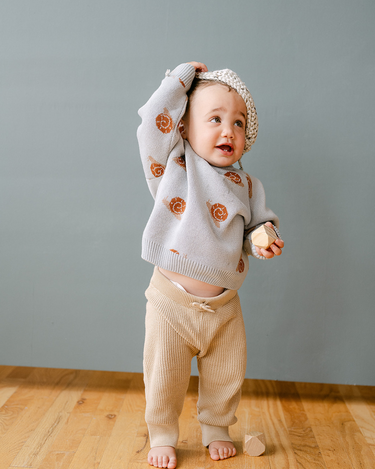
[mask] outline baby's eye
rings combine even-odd
[[[242,121],[238,120],[235,122],[235,125],[241,127],[241,128],[245,126],[244,125]]]
[[[210,122],[219,123],[221,122],[220,118],[217,116],[213,117],[210,119]]]

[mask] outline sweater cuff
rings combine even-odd
[[[193,65],[186,63],[185,63],[178,65],[172,72],[169,70],[167,70],[165,75],[168,76],[175,76],[179,78],[183,83],[187,90],[189,89],[195,76],[195,69]]]

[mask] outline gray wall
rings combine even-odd
[[[136,136],[139,119],[137,111],[159,84],[166,69],[188,60],[204,61],[210,69],[232,68],[248,83],[258,109],[260,125],[258,140],[244,160],[245,170],[261,179],[266,189],[268,205],[279,214],[286,247],[282,258],[266,262],[251,260],[251,271],[240,292],[248,335],[248,377],[285,380],[375,384],[374,251],[374,141],[375,3],[371,0],[250,0],[177,0],[95,1],[3,0],[0,4],[1,104],[0,183],[0,364],[138,371],[142,370],[145,292],[153,267],[140,259],[141,234],[152,206],[139,159]]]

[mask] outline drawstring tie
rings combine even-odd
[[[200,302],[193,302],[191,305],[195,307],[197,307],[201,310],[208,312],[215,313],[215,309],[214,311],[206,302],[198,303]]]

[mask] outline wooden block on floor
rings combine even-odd
[[[265,437],[263,433],[254,431],[249,433],[244,436],[243,445],[243,450],[244,454],[251,456],[259,456],[265,452]]]

